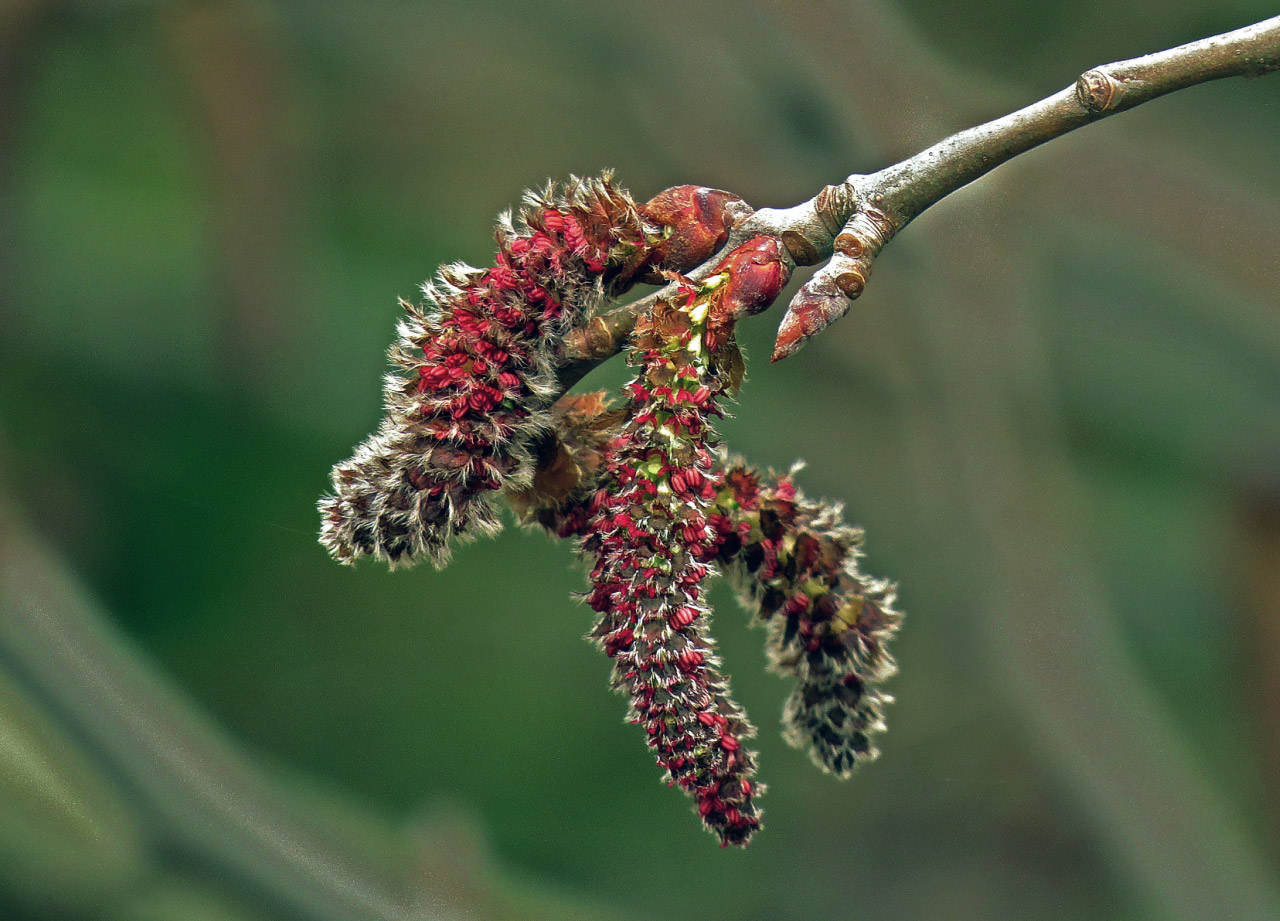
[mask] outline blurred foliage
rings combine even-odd
[[[313,539],[328,468],[375,424],[397,296],[410,296],[435,264],[489,260],[492,216],[546,178],[615,168],[640,197],[683,181],[726,187],[759,206],[786,204],[1060,87],[1089,66],[1223,31],[1275,12],[1262,2],[335,3],[334,0],[8,0],[0,5],[0,472],[23,524],[0,530],[0,918],[244,921],[345,916],[275,850],[271,830],[305,829],[395,892],[418,894],[400,917],[435,917],[438,903],[478,918],[1280,918],[1275,596],[1242,563],[1276,541],[1274,518],[1252,514],[1280,501],[1280,77],[1191,89],[1032,152],[934,209],[887,249],[854,312],[798,357],[769,367],[773,311],[743,331],[755,361],[725,440],[760,464],[807,460],[805,490],[841,498],[867,530],[870,570],[900,581],[906,613],[883,758],[848,784],[821,775],[777,738],[782,685],[727,592],[717,592],[718,633],[735,690],[759,726],[767,829],[745,854],[716,850],[657,772],[607,685],[607,661],[582,640],[590,613],[569,598],[584,582],[567,547],[515,530],[462,550],[449,570],[389,574],[333,565]],[[181,815],[197,792],[262,788],[264,845],[226,811]],[[87,672],[71,671],[66,639],[100,632]],[[67,613],[64,633],[29,634],[22,612]],[[613,387],[624,375],[616,362],[587,381]]]

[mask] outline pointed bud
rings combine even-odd
[[[874,260],[884,245],[894,234],[896,227],[885,213],[871,206],[865,206],[852,216],[833,242],[834,254],[830,262],[813,276],[801,289],[791,303],[780,325],[771,361],[775,362],[794,354],[811,338],[848,312],[851,301],[860,296],[864,288]]]
[[[781,322],[771,360],[777,362],[796,353],[814,336],[848,312],[852,303],[832,277],[821,270],[813,276],[799,291],[792,300]]]

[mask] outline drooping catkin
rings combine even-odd
[[[842,777],[878,755],[874,737],[884,729],[883,709],[892,699],[881,687],[897,670],[888,646],[900,624],[893,584],[864,575],[859,566],[862,532],[843,523],[839,505],[806,498],[794,485],[794,470],[782,477],[766,476],[739,459],[717,458],[711,475],[716,495],[705,516],[714,538],[714,558],[748,608],[768,630],[766,647],[772,669],[797,680],[783,712],[784,736],[793,746],[808,752],[819,766]],[[571,467],[558,460],[554,469],[568,472],[572,488],[544,492],[534,512],[522,516],[527,523],[538,523],[556,537],[582,536],[591,520],[587,505],[602,476],[604,449],[622,410],[608,409],[601,393],[577,398],[592,409],[589,414],[575,407],[550,438],[557,457],[574,458]]]
[[[592,503],[583,547],[594,561],[587,603],[600,615],[592,635],[614,661],[613,686],[630,698],[629,720],[642,726],[668,781],[689,792],[704,823],[726,844],[745,844],[759,823],[755,800],[761,789],[753,783],[754,755],[743,744],[755,731],[731,696],[708,630],[711,612],[705,600],[704,581],[711,575],[714,546],[705,515],[712,497],[712,420],[724,383],[706,348],[707,306],[696,301],[681,307],[665,303],[638,327],[630,356],[639,373],[627,387],[630,415],[608,450],[603,482]]]
[[[840,505],[808,499],[794,486],[793,473],[767,479],[740,460],[731,460],[718,478],[716,499],[710,521],[717,534],[719,560],[745,603],[768,627],[766,646],[772,668],[797,680],[784,708],[784,736],[791,745],[807,751],[818,765],[838,775],[849,776],[856,766],[879,756],[873,737],[884,729],[883,707],[893,700],[880,686],[897,671],[887,645],[899,628],[901,616],[896,610],[894,585],[863,575],[858,564],[863,533],[843,523]]]
[[[638,323],[627,353],[638,374],[626,387],[625,421],[606,449],[601,487],[591,500],[582,548],[594,562],[587,602],[600,615],[592,635],[614,662],[612,685],[630,698],[629,719],[645,728],[649,743],[669,782],[688,791],[704,824],[726,845],[745,845],[760,823],[756,800],[763,789],[754,779],[756,755],[743,744],[756,731],[731,695],[711,638],[705,582],[714,573],[715,535],[706,517],[714,497],[714,417],[723,415],[718,402],[736,385],[741,366],[732,332],[737,318],[774,298],[789,274],[775,242],[749,241],[726,256],[702,285],[685,284],[677,297],[662,301]]]

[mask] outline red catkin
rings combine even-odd
[[[715,531],[716,555],[731,581],[769,629],[766,647],[772,668],[797,681],[784,709],[784,736],[791,745],[808,752],[816,764],[840,776],[848,776],[859,765],[879,756],[873,737],[884,730],[883,707],[893,700],[879,686],[896,672],[896,664],[887,647],[900,625],[893,584],[863,575],[858,564],[863,532],[843,524],[840,506],[806,498],[795,486],[791,474],[766,478],[741,461],[733,460],[719,474],[710,525]]]
[[[528,194],[515,222],[505,217],[498,228],[495,265],[483,270],[461,265],[443,266],[434,282],[424,286],[424,306],[408,306],[390,357],[401,372],[386,379],[386,415],[378,431],[333,471],[333,494],[321,500],[321,541],[341,563],[372,555],[397,567],[427,557],[440,566],[448,559],[451,540],[493,533],[501,526],[488,500],[497,488],[528,486],[535,466],[530,442],[549,427],[556,347],[568,330],[625,283],[624,270],[649,251],[645,224],[634,201],[606,175]]]
[[[714,493],[704,498],[701,486],[711,484],[713,431],[710,421],[727,381],[704,342],[710,313],[709,291],[695,291],[693,297],[662,303],[638,325],[628,356],[639,372],[627,389],[629,417],[611,443],[582,546],[594,561],[587,602],[600,615],[592,634],[614,661],[613,685],[630,698],[629,720],[645,724],[648,742],[669,783],[688,791],[703,822],[726,845],[745,845],[760,823],[755,798],[763,788],[748,781],[755,769],[755,756],[741,744],[755,731],[731,697],[709,634],[705,588],[716,546],[705,516]],[[612,640],[622,632],[635,637],[625,646]]]

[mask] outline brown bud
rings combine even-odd
[[[740,198],[727,192],[698,186],[684,185],[665,189],[641,208],[644,219],[667,229],[667,235],[652,247],[648,263],[651,268],[645,280],[655,284],[664,281],[658,269],[681,272],[700,266],[726,242],[736,214],[747,208]]]
[[[768,307],[778,295],[789,279],[790,268],[779,240],[773,237],[762,236],[751,239],[737,247],[719,263],[714,273],[728,273],[730,277],[720,295],[715,312],[722,316],[735,318],[759,313]]]
[[[838,285],[837,281],[821,271],[804,285],[792,300],[780,325],[771,361],[776,362],[797,352],[811,338],[848,312],[851,302]]]
[[[1105,70],[1095,69],[1084,73],[1078,79],[1076,86],[1076,93],[1080,102],[1091,112],[1104,112],[1111,108],[1117,100],[1119,85]]]

